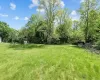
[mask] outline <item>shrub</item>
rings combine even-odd
[[[99,51],[100,49],[100,40],[98,40],[96,45],[97,45],[96,47]]]

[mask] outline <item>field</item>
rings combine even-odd
[[[23,46],[25,45],[14,45],[2,43],[0,45],[0,80],[100,80],[100,55],[95,54],[91,53],[88,51],[84,49],[80,48],[70,45],[38,45],[34,44]]]

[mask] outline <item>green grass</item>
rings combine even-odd
[[[33,44],[24,46],[22,45],[14,45],[6,44],[2,43],[1,45],[0,43],[0,80],[100,80],[100,55],[92,54],[89,52],[81,48],[78,48],[74,46],[68,45],[37,45]]]

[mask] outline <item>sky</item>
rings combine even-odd
[[[20,28],[25,26],[25,25],[28,21],[32,14],[35,14],[39,12],[40,11],[41,13],[45,11],[42,9],[41,10],[37,9],[38,4],[38,0],[0,0],[0,21],[3,21],[8,23],[10,27],[14,28],[15,29],[20,29]],[[80,4],[80,3],[84,1],[85,0],[61,0],[61,1],[60,3],[62,8],[68,8],[70,11],[71,12],[70,15],[73,21],[74,20],[78,20],[79,18],[79,14],[77,12],[78,8],[79,10]]]

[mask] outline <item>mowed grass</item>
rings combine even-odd
[[[94,54],[93,54],[89,52],[84,49],[75,47],[76,46],[66,45],[39,45],[33,44],[24,46],[22,45],[14,45],[1,43],[0,46],[0,80],[100,80],[100,55]]]

